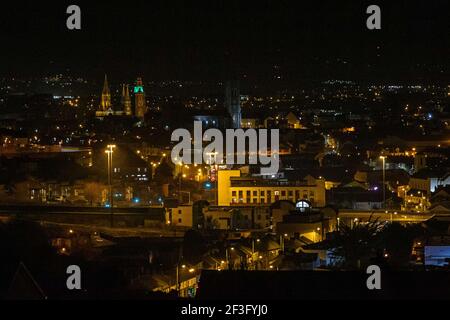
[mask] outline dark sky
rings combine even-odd
[[[376,1],[258,1],[210,0],[174,1],[170,0],[152,1],[135,0],[131,1],[53,1],[3,1],[0,10],[1,58],[0,75],[45,75],[69,69],[77,76],[95,77],[106,72],[117,79],[135,78],[138,73],[152,80],[171,79],[205,80],[229,78],[233,73],[246,74],[249,79],[271,79],[279,73],[286,79],[390,79],[449,79],[450,49],[450,25],[448,0],[419,1],[407,0]],[[377,3],[382,8],[382,30],[370,31],[366,29],[366,6]],[[70,31],[66,29],[66,7],[71,4],[78,4],[82,11],[82,31]]]

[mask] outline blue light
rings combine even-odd
[[[110,204],[108,203],[106,203],[105,206],[106,208],[110,208]]]
[[[134,203],[139,203],[140,201],[141,200],[137,197],[133,198],[133,200]]]
[[[211,189],[212,187],[212,186],[211,182],[205,182],[204,184],[204,188],[207,189]]]

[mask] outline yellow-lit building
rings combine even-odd
[[[325,181],[322,179],[316,179],[312,176],[308,176],[302,181],[288,181],[284,179],[263,179],[251,177],[241,177],[240,170],[218,170],[218,206],[247,205],[264,205],[271,204],[279,200],[289,200],[295,202],[299,200],[308,200],[313,206],[318,207],[325,206]]]
[[[244,118],[242,119],[241,120],[241,128],[246,129],[252,128],[253,129],[259,128],[261,126],[260,124],[260,120],[256,118]]]
[[[288,125],[289,128],[298,129],[304,129],[299,119],[293,112],[289,112],[286,116],[286,118]]]
[[[192,228],[193,224],[193,209],[192,205],[179,205],[178,207],[170,208],[166,208],[166,224],[179,227],[187,227]]]

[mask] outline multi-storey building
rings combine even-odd
[[[325,206],[325,181],[322,179],[316,179],[312,176],[308,176],[302,181],[289,181],[286,179],[263,179],[252,177],[241,177],[241,172],[238,170],[219,170],[218,175],[218,206],[247,205],[256,205],[271,204],[279,200],[289,200],[293,202],[300,200],[308,200],[313,206],[318,207]]]

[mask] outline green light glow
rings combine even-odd
[[[134,89],[134,93],[144,93],[143,87],[141,86],[135,86]]]

